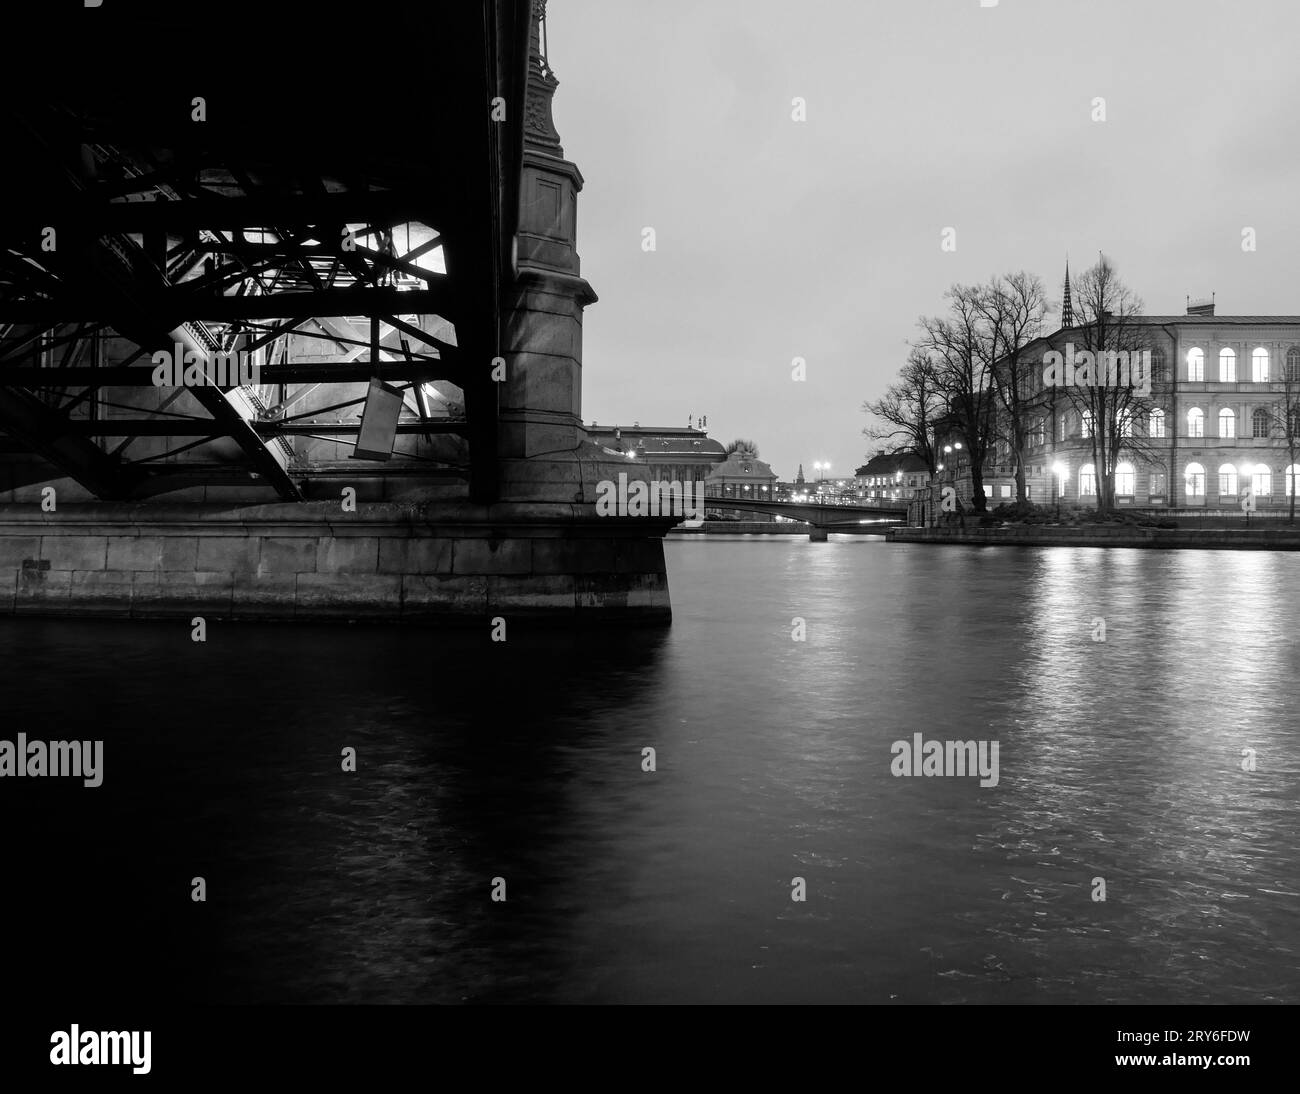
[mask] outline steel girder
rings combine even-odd
[[[33,92],[0,114],[0,125],[17,169],[3,181],[7,199],[0,210],[0,430],[103,498],[156,494],[159,455],[128,463],[121,454],[134,437],[165,436],[236,440],[246,467],[288,499],[302,496],[288,469],[286,435],[347,436],[355,423],[312,421],[258,405],[251,393],[213,385],[186,387],[209,418],[143,408],[132,418],[95,417],[107,389],[149,387],[152,353],[172,347],[179,330],[210,354],[248,346],[268,353],[262,381],[280,386],[280,406],[293,404],[310,385],[364,382],[379,369],[386,380],[416,384],[445,379],[463,389],[467,420],[432,419],[422,390],[417,390],[418,421],[402,421],[398,432],[461,433],[470,439],[470,495],[487,502],[496,496],[496,390],[490,362],[500,351],[503,301],[510,283],[522,156],[530,8],[528,0],[489,0],[431,10],[427,5],[388,5],[394,28],[418,19],[440,40],[430,68],[396,101],[392,83],[348,81],[309,105],[253,76],[160,87],[154,75],[124,67],[110,87],[78,81],[77,72],[101,70],[104,55],[166,54],[208,13],[269,42],[291,38],[300,57],[333,56],[342,47],[334,29],[251,5],[241,21],[238,2],[153,6],[51,24],[68,79],[52,83],[41,58],[10,72]],[[346,353],[339,362],[286,363],[281,346],[290,334],[324,339]],[[102,362],[95,340],[106,330],[137,348],[127,364]],[[492,121],[489,104],[499,95],[506,103],[506,121]],[[191,92],[202,92],[207,117],[195,117]],[[362,316],[364,332],[345,322]]]

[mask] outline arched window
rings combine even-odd
[[[1286,381],[1295,382],[1300,380],[1300,347],[1293,347],[1288,350],[1286,357],[1285,375]]]
[[[1256,408],[1252,413],[1252,437],[1257,438],[1267,438],[1270,434],[1270,416],[1268,410],[1264,408]]]
[[[1267,349],[1258,346],[1252,353],[1252,381],[1258,383],[1269,383],[1269,355]]]
[[[1219,353],[1219,382],[1236,382],[1236,352],[1230,348],[1225,347]]]
[[[1205,497],[1205,472],[1203,466],[1198,463],[1192,463],[1187,465],[1185,472],[1185,492],[1187,497]]]
[[[1089,463],[1082,466],[1079,472],[1079,497],[1090,496],[1095,496],[1097,492],[1095,469],[1093,464]]]
[[[1194,407],[1187,412],[1187,434],[1189,438],[1200,438],[1204,436],[1204,415],[1201,409]]]
[[[1232,464],[1224,464],[1219,467],[1218,475],[1219,483],[1219,494],[1235,496],[1237,492],[1237,470]]]
[[[1124,461],[1116,464],[1115,475],[1115,495],[1131,496],[1135,494],[1135,473],[1133,465],[1128,462]]]
[[[1291,497],[1295,492],[1295,487],[1297,476],[1300,476],[1300,465],[1293,464],[1286,467],[1284,475],[1285,493],[1287,497]]]
[[[1086,439],[1093,436],[1095,425],[1095,417],[1093,411],[1087,410],[1081,414],[1081,436]]]
[[[1254,494],[1258,497],[1266,497],[1271,496],[1271,484],[1272,476],[1270,468],[1263,463],[1254,465],[1251,476],[1251,484]]]
[[[1187,358],[1187,365],[1188,373],[1187,378],[1189,382],[1200,382],[1204,380],[1204,352],[1199,348],[1193,348],[1188,351]]]
[[[1149,418],[1148,431],[1149,436],[1153,438],[1161,438],[1165,437],[1165,415],[1163,410],[1157,408],[1151,411]]]
[[[1222,408],[1219,413],[1219,438],[1234,438],[1236,434],[1235,427],[1235,414],[1230,408]]]

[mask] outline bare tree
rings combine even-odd
[[[1021,270],[1001,278],[995,277],[975,295],[975,303],[987,327],[987,337],[979,341],[991,354],[990,374],[1000,411],[997,426],[999,436],[1005,441],[1015,468],[1016,495],[1018,503],[1027,501],[1026,466],[1025,454],[1028,440],[1030,404],[1035,387],[1034,379],[1041,370],[1041,362],[1028,358],[1025,348],[1043,335],[1048,306],[1043,283],[1037,276]]]
[[[1085,353],[1084,364],[1092,364],[1086,375],[1080,370],[1063,388],[1072,405],[1081,413],[1090,436],[1097,483],[1098,513],[1111,513],[1115,503],[1115,473],[1122,451],[1145,452],[1148,444],[1135,425],[1147,421],[1152,402],[1148,394],[1141,391],[1132,370],[1125,375],[1119,364],[1151,349],[1150,337],[1140,319],[1143,303],[1120,279],[1105,255],[1077,280],[1074,293],[1076,324],[1072,331],[1076,356]]]
[[[739,438],[727,444],[724,450],[724,455],[728,456],[734,452],[741,450],[748,450],[752,455],[754,459],[758,458],[758,449],[755,443],[751,440]]]
[[[1288,470],[1297,464],[1297,455],[1300,450],[1300,367],[1286,361],[1282,373],[1282,398],[1274,403],[1272,409],[1270,434],[1285,441]],[[1295,524],[1297,482],[1284,471],[1284,489],[1288,484],[1290,490],[1288,524]]]
[[[931,476],[935,475],[936,463],[933,441],[933,424],[945,409],[935,367],[927,353],[914,347],[900,373],[900,380],[889,387],[882,399],[864,402],[863,410],[883,423],[866,427],[863,432],[869,439],[887,442],[877,452],[893,454],[914,454],[924,461]]]
[[[934,360],[938,382],[950,417],[970,459],[974,508],[979,513],[987,509],[983,485],[984,463],[997,438],[997,400],[993,376],[995,356],[992,334],[981,307],[981,290],[977,287],[956,285],[944,295],[949,302],[949,316],[920,319],[923,336],[917,344]]]

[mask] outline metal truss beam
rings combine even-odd
[[[430,314],[446,315],[452,304],[451,293],[444,288],[402,291],[391,287],[368,288],[340,288],[250,296],[228,296],[204,295],[184,286],[157,291],[147,303],[149,314],[170,328],[186,320],[221,322],[273,319],[301,319],[355,315]],[[7,301],[0,304],[0,322],[53,326],[74,315],[78,321],[96,321],[112,325],[111,303],[92,293],[72,293],[41,301]],[[455,347],[424,334],[423,338],[453,351]]]
[[[231,436],[231,427],[210,419],[104,419],[100,420],[78,420],[65,423],[62,432],[69,437],[119,436],[140,437],[204,437],[215,439]],[[262,438],[293,435],[334,434],[345,436],[359,434],[359,422],[343,423],[300,421],[255,421],[245,423]],[[395,430],[400,434],[434,433],[441,434],[466,434],[470,426],[463,420],[434,420],[426,421],[407,421],[398,423]]]
[[[379,367],[386,381],[393,382],[442,380],[458,384],[464,370],[457,364],[434,361],[409,363],[385,361],[376,366],[367,361],[264,366],[257,375],[260,384],[352,383],[369,382]],[[66,367],[0,366],[0,384],[23,388],[104,387],[153,387],[151,366],[72,366]]]
[[[127,498],[138,476],[125,469],[120,462],[77,433],[78,423],[70,422],[28,393],[0,387],[0,424],[10,436],[19,440],[25,448],[38,454],[96,496],[111,499]]]

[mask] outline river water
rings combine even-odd
[[[6,851],[3,900],[11,989],[17,996],[233,1002],[614,1002],[1131,1003],[1300,1001],[1300,714],[1297,710],[1300,556],[1284,553],[892,546],[875,537],[837,537],[817,545],[801,537],[708,537],[666,543],[675,620],[671,628],[489,636],[366,627],[212,626],[200,645],[187,625],[0,619],[8,736],[104,740],[104,784],[94,790],[65,779],[0,780]],[[999,779],[892,775],[893,742],[923,738],[998,742]],[[342,749],[356,749],[357,772],[342,771]],[[192,901],[194,877],[204,878],[206,901]]]

